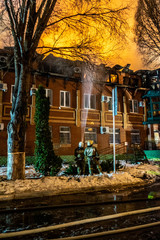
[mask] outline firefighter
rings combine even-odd
[[[84,151],[83,142],[79,142],[79,144],[77,148],[76,147],[75,152],[74,156],[75,154],[75,159],[77,166],[77,171],[78,175],[84,175],[85,173],[85,166]]]
[[[93,145],[93,141],[88,141],[87,143],[87,147],[85,149],[84,154],[87,160],[89,171],[89,175],[93,175],[93,165],[95,164],[97,168],[100,175],[102,175],[101,167],[99,163],[99,155],[96,148]]]

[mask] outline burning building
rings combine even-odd
[[[48,55],[44,60],[41,59],[35,67],[35,70],[31,72],[32,83],[29,100],[27,117],[26,140],[26,155],[34,155],[35,129],[34,117],[35,109],[35,92],[39,85],[45,86],[46,95],[50,100],[50,116],[49,121],[54,150],[59,155],[73,155],[79,141],[85,142],[92,139],[100,154],[112,153],[113,139],[112,93],[113,87],[117,86],[117,114],[115,118],[115,131],[116,153],[122,153],[126,152],[128,148],[135,144],[139,144],[144,148],[145,144],[148,140],[148,127],[144,124],[147,114],[145,97],[143,97],[148,90],[143,81],[141,75],[130,70],[130,64],[123,67],[116,65],[111,68],[104,65],[95,66],[78,61],[74,62],[66,59],[56,58],[52,55]],[[6,60],[0,59],[1,68],[0,91],[0,155],[7,155],[7,125],[10,119],[10,113],[12,102],[12,92],[14,88],[14,69],[13,65],[9,65],[8,60],[11,56],[7,50],[3,50],[0,55]]]

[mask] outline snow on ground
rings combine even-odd
[[[49,176],[47,177],[43,177],[34,170],[33,166],[29,166],[25,168],[26,179],[24,180],[6,181],[6,168],[0,168],[0,201],[12,199],[16,199],[36,197],[48,196],[60,194],[65,194],[76,193],[100,190],[104,190],[112,192],[117,192],[128,187],[133,187],[140,186],[154,182],[156,179],[156,175],[160,175],[160,170],[159,166],[155,165],[148,164],[140,165],[126,165],[121,171],[117,171],[116,174],[112,173],[103,173],[102,177],[101,175],[85,176],[57,176],[53,177]]]

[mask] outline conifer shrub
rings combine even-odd
[[[65,176],[72,175],[77,175],[78,174],[77,171],[77,166],[76,168],[75,164],[69,164],[68,168],[65,170],[63,175],[67,175]]]
[[[45,89],[41,86],[39,86],[38,90],[36,93],[36,102],[35,119],[36,129],[35,150],[35,169],[42,173],[42,174],[46,176],[49,175],[56,175],[59,171],[61,167],[62,163],[62,159],[58,156],[55,155],[51,138],[51,133],[49,127],[49,115],[50,105],[49,100],[50,99],[45,96]]]

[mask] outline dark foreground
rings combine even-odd
[[[48,197],[24,200],[16,200],[1,203],[0,222],[0,229],[1,233],[19,231],[38,228],[53,225],[91,218],[138,210],[151,207],[160,206],[159,191],[160,187],[160,183],[154,183],[152,185],[138,189],[131,189],[117,193],[97,192],[83,193],[85,194],[61,195],[56,198]],[[160,221],[160,211],[144,214],[131,216],[93,223],[70,227],[34,235],[16,237],[11,239],[29,239],[38,240],[55,239],[68,237],[69,240],[74,236],[90,234],[123,228]],[[123,233],[117,235],[103,236],[89,239],[113,239],[118,240],[129,239],[148,240],[150,239],[159,240],[159,227],[150,228]],[[150,192],[155,192],[153,199],[147,199]]]

